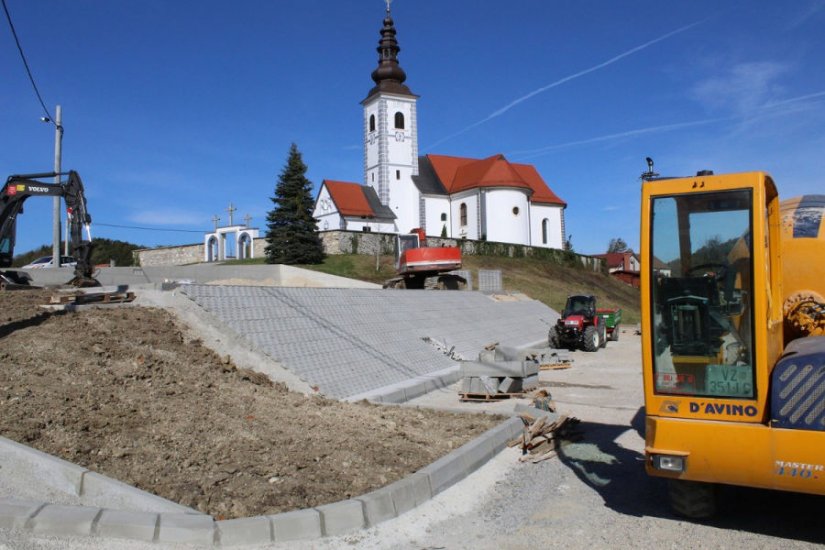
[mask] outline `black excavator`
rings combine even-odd
[[[34,196],[55,196],[64,198],[69,222],[71,254],[76,260],[73,278],[67,284],[78,287],[86,287],[101,286],[93,276],[93,266],[91,262],[92,245],[90,231],[91,218],[88,213],[83,184],[77,171],[9,176],[0,192],[0,289],[9,289],[29,286],[30,278],[21,272],[2,269],[11,267],[14,253],[17,214],[22,213],[23,205],[28,198]],[[45,182],[40,180],[58,177],[64,178],[57,182]],[[82,235],[85,227],[86,238]]]

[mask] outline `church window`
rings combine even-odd
[[[516,207],[513,207],[512,212],[514,216],[518,216],[519,214],[519,209],[516,205]]]
[[[467,207],[466,203],[461,203],[460,206],[460,225],[462,226],[466,226],[467,224]]]
[[[371,181],[374,182],[375,180],[375,173],[373,173],[375,172],[371,173]]]
[[[399,180],[400,180],[400,170],[396,170],[396,179]]]
[[[371,114],[369,118],[369,131],[371,132],[375,131],[376,127],[375,115]]]
[[[548,230],[549,220],[545,218],[542,222],[542,243],[547,245],[548,241]]]
[[[395,121],[395,128],[398,129],[404,129],[405,127],[405,122],[403,113],[399,112],[396,112],[394,117]]]
[[[442,222],[447,221],[447,215],[446,213],[442,213],[440,219]]]

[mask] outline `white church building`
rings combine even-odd
[[[378,49],[380,62],[371,76],[375,84],[363,101],[364,162],[365,184],[328,180],[323,181],[316,199],[314,213],[320,231],[337,230],[407,233],[414,228],[422,228],[428,236],[472,239],[562,249],[564,242],[564,211],[567,205],[548,186],[533,165],[513,163],[500,154],[481,159],[429,154],[419,156],[417,122],[417,97],[405,84],[406,76],[396,57],[400,50],[393,21],[387,8]]]

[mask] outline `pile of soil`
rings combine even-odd
[[[190,337],[172,314],[161,309],[126,306],[84,309],[76,312],[49,312],[38,306],[49,302],[50,291],[0,291],[0,434],[221,519],[275,513],[328,503],[363,494],[409,475],[502,421],[485,415],[464,415],[364,403],[352,404],[291,392],[258,373],[236,368],[228,357],[221,358]]]

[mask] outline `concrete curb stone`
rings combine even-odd
[[[4,498],[0,500],[0,528],[23,529],[30,518],[46,505],[46,503],[30,500],[20,500]]]
[[[100,536],[150,542],[154,541],[158,526],[159,514],[147,512],[116,510],[104,510],[97,523],[97,532]]]
[[[211,516],[203,515],[194,515],[182,513],[161,513],[159,521],[158,542],[167,542],[197,544],[204,546],[213,545],[215,537],[215,522]]]
[[[273,542],[273,530],[271,518],[264,516],[257,516],[251,517],[228,520],[216,521],[216,527],[221,546],[228,546],[258,544]]]
[[[94,525],[103,509],[83,506],[48,504],[32,517],[27,523],[35,533],[55,535],[92,535]]]
[[[365,527],[365,522],[363,504],[357,500],[350,499],[316,507],[321,516],[321,525],[324,536],[330,536],[342,534]]]
[[[412,510],[465,477],[492,457],[521,432],[522,422],[517,418],[511,418],[417,472],[385,487],[355,498],[312,508],[274,515],[216,521],[210,516],[182,512],[177,513],[113,510],[93,507],[46,504],[34,500],[0,499],[0,527],[29,529],[36,533],[55,535],[93,535],[150,542],[194,544],[203,547],[230,546],[312,539],[341,534],[372,526]]]

